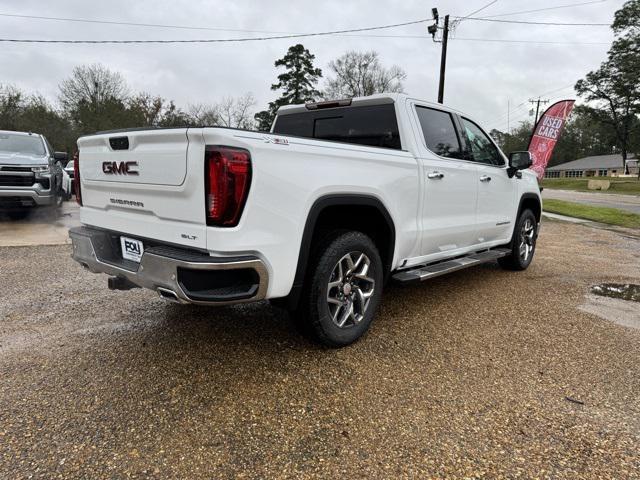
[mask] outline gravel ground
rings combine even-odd
[[[495,264],[480,267],[409,288],[389,287],[371,333],[352,348],[325,351],[300,338],[285,315],[267,304],[215,309],[166,305],[148,291],[109,292],[104,278],[84,272],[69,259],[69,246],[0,248],[0,478],[554,478],[640,478],[640,331],[615,324],[580,310],[592,283],[608,282],[640,283],[640,241],[611,232],[547,220],[533,265],[524,273],[503,272]]]

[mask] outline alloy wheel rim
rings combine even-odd
[[[371,261],[365,253],[355,251],[344,255],[336,264],[332,270],[327,287],[327,303],[333,323],[339,328],[348,328],[359,324],[363,319],[375,290],[375,280],[369,276]]]
[[[526,263],[530,258],[534,249],[535,239],[535,227],[533,223],[530,218],[527,218],[522,227],[520,235],[519,254],[521,258]]]

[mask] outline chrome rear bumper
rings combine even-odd
[[[139,264],[122,258],[116,240],[120,235],[114,232],[85,227],[77,227],[68,231],[73,245],[72,258],[93,273],[105,273],[119,279],[115,284],[138,286],[154,290],[164,299],[179,303],[189,303],[211,305],[233,304],[257,301],[265,298],[268,285],[268,271],[263,261],[254,256],[230,257],[212,257],[206,254],[165,245],[146,246]]]

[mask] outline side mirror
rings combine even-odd
[[[533,163],[532,157],[529,151],[520,151],[518,152],[512,152],[509,156],[509,167],[507,170],[509,176],[511,179],[514,175],[521,179],[520,170],[528,169]]]
[[[509,156],[509,166],[517,170],[521,170],[529,168],[533,163],[531,154],[527,151],[522,151],[518,152],[512,152]]]
[[[68,157],[68,156],[67,152],[54,152],[54,159],[60,161],[67,161]]]

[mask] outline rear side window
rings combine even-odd
[[[498,166],[503,166],[505,163],[504,159],[497,148],[479,126],[465,118],[462,118],[462,122],[465,130],[466,137],[468,138],[474,161],[481,163]]]
[[[274,128],[274,133],[290,135],[378,147],[396,149],[402,149],[394,104],[337,108],[278,116]]]
[[[431,151],[440,156],[454,158],[463,158],[462,151],[457,133],[450,113],[425,107],[415,106],[423,133],[426,145]]]

